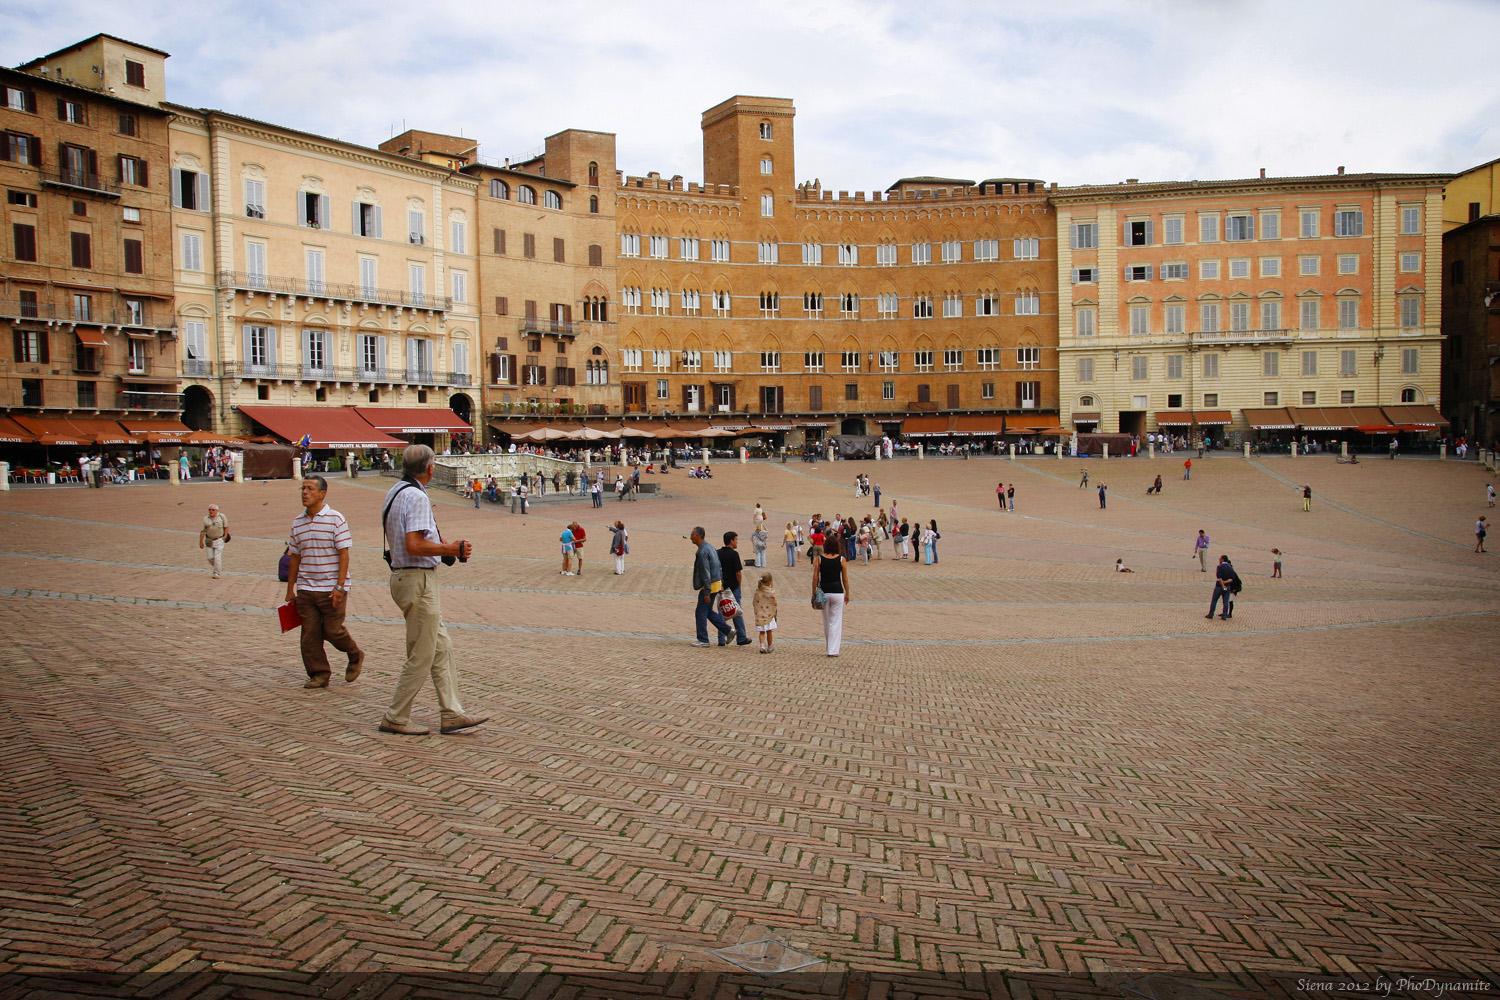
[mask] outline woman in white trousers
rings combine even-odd
[[[813,567],[813,587],[822,589],[824,597],[822,609],[826,656],[838,657],[841,647],[844,609],[849,604],[849,591],[846,559],[841,554],[838,541],[831,538],[825,540],[823,550]]]

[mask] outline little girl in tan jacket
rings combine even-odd
[[[756,629],[760,642],[759,653],[769,653],[773,651],[774,632],[776,628],[777,600],[773,585],[772,574],[766,573],[761,576],[754,594],[752,604]]]

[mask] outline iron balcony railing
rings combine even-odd
[[[451,386],[464,387],[471,385],[471,375],[467,372],[449,372],[447,384]]]
[[[212,374],[212,362],[204,359],[184,359],[182,363],[184,376],[208,376]]]
[[[524,318],[518,321],[518,330],[523,335],[528,333],[576,336],[578,331],[578,324],[571,321],[531,318]]]
[[[44,171],[42,177],[42,184],[51,186],[62,187],[119,198],[120,192],[119,185],[107,181],[98,175],[84,170],[69,168],[64,166]]]
[[[467,374],[456,375],[435,371],[429,368],[415,368],[397,369],[358,367],[313,366],[300,364],[273,364],[247,365],[242,362],[233,362],[222,365],[225,377],[247,379],[272,379],[290,381],[310,381],[396,385],[401,384],[439,386],[454,384],[469,384],[452,382],[454,378],[470,378]],[[209,362],[194,362],[208,366]]]
[[[0,316],[9,319],[51,319],[55,317],[55,308],[49,303],[43,303],[26,300],[6,300],[0,299]]]
[[[448,311],[453,305],[450,297],[380,288],[358,284],[345,284],[235,271],[218,271],[217,283],[221,286],[240,290],[367,303],[437,311]]]

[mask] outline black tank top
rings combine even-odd
[[[841,569],[842,557],[823,553],[819,561],[820,587],[825,593],[844,593]]]

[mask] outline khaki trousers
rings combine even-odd
[[[205,541],[206,557],[212,569],[212,577],[217,578],[221,577],[223,570],[223,556],[224,542],[222,537]]]
[[[456,668],[452,656],[450,639],[441,619],[439,590],[435,570],[393,570],[390,580],[390,592],[406,623],[406,656],[392,703],[384,717],[387,723],[402,726],[409,725],[412,706],[425,679],[430,676],[437,695],[442,719],[447,720],[465,714],[457,690]]]

